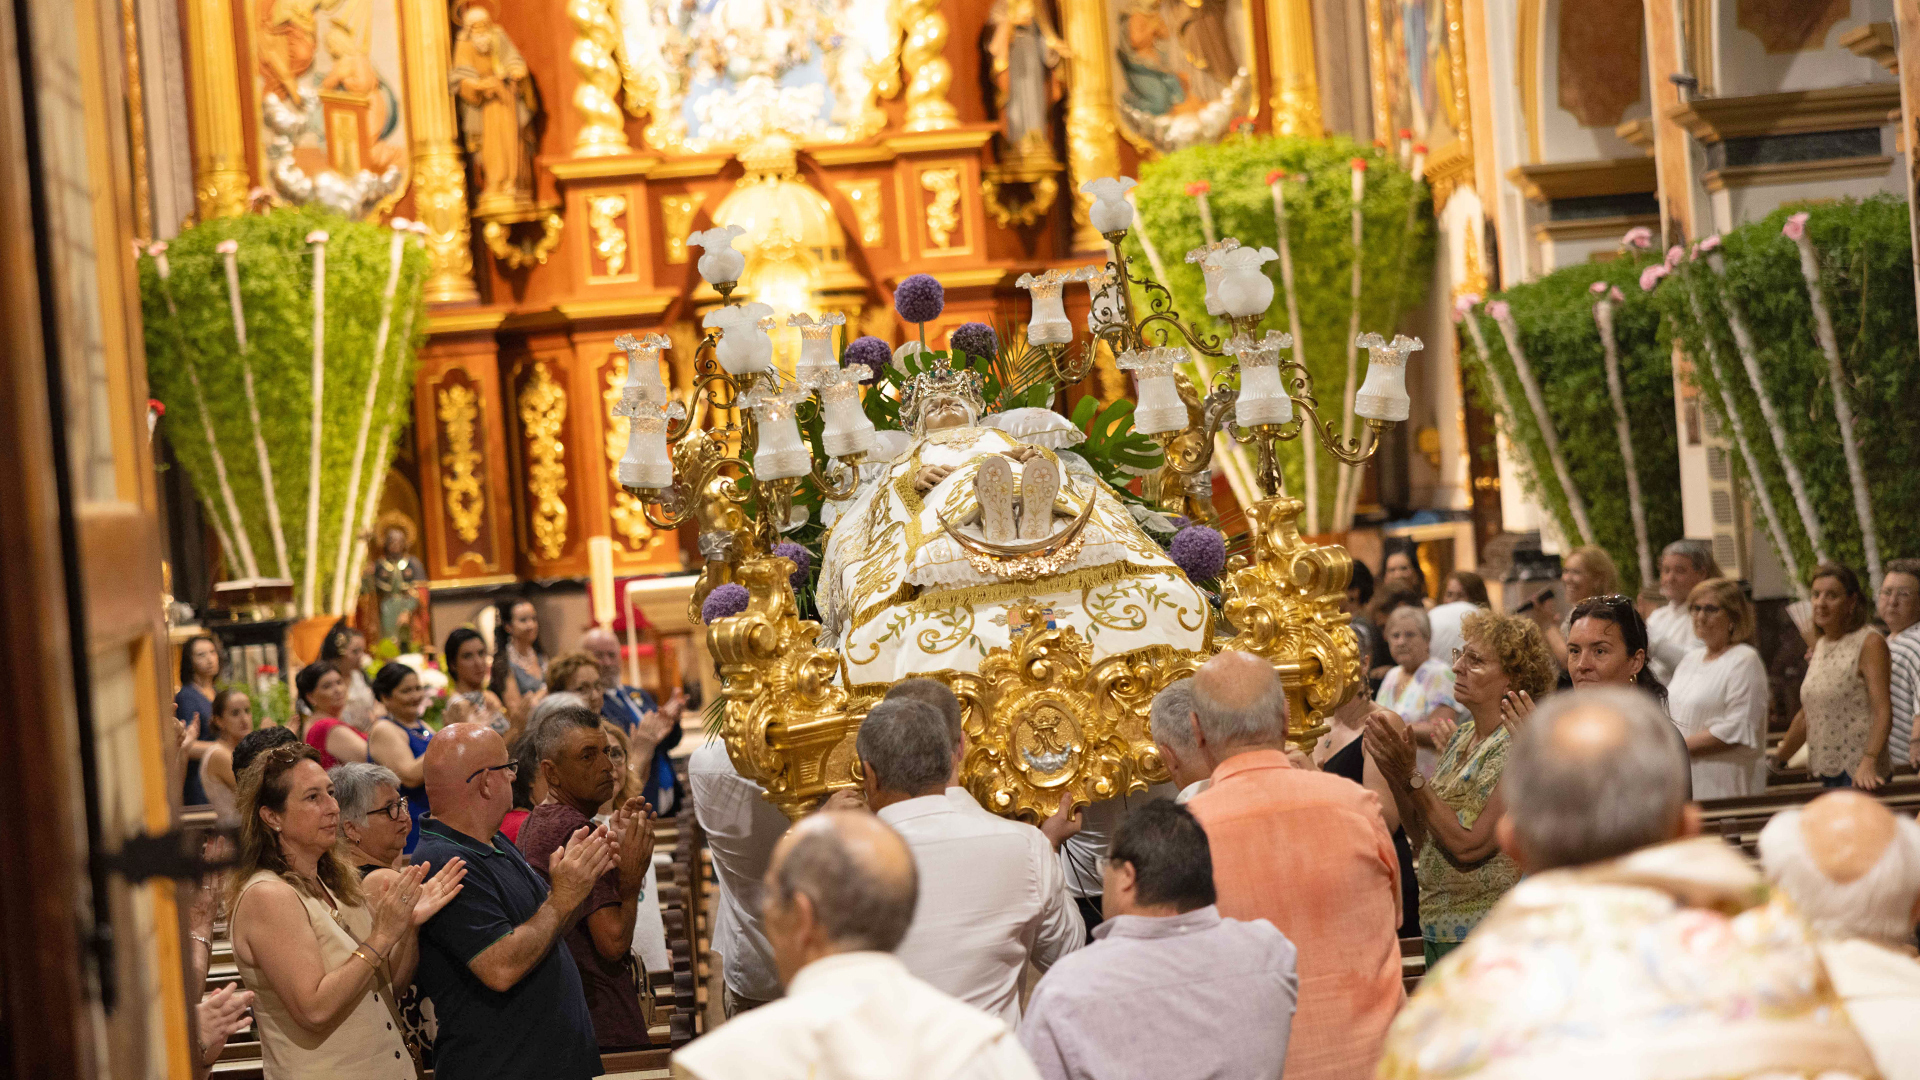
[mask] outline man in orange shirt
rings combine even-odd
[[[1389,1024],[1405,1000],[1397,928],[1400,922],[1397,857],[1376,795],[1344,778],[1291,767],[1284,752],[1288,708],[1281,683],[1269,661],[1231,650],[1211,659],[1193,678],[1193,726],[1198,752],[1212,765],[1212,785],[1187,804],[1208,834],[1221,915],[1243,920],[1267,919],[1298,948],[1299,998],[1285,1066],[1286,1080],[1361,1080],[1372,1077]]]

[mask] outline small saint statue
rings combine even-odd
[[[474,171],[475,210],[531,204],[534,196],[533,161],[539,100],[525,61],[484,3],[473,0],[460,8],[460,25],[455,37],[450,84],[457,103],[465,149]]]
[[[1060,80],[1055,76],[1061,60],[1069,51],[1054,27],[1046,0],[997,0],[991,16],[986,47],[1008,144],[1016,156],[1050,159],[1049,111],[1061,92]]]
[[[427,573],[421,561],[410,552],[416,535],[412,521],[396,511],[381,515],[370,543],[374,545],[369,565],[363,576],[358,624],[379,640],[395,640],[401,653],[419,651],[431,645],[430,612]]]

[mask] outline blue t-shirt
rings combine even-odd
[[[472,959],[533,916],[549,896],[547,885],[502,833],[486,845],[430,817],[423,820],[413,862],[430,862],[436,871],[454,857],[465,858],[468,868],[461,893],[421,929],[416,985],[434,1004],[439,1029],[435,1045],[435,1075],[443,1080],[587,1080],[602,1074],[596,1039],[578,971],[569,950],[556,938],[541,961],[507,992],[491,991],[467,966]]]
[[[401,786],[397,791],[406,799],[411,820],[410,831],[405,848],[405,854],[412,855],[418,843],[421,821],[430,808],[427,791],[424,785],[416,787]],[[434,734],[434,730],[423,721],[413,727],[397,724],[407,736],[411,753],[417,758],[422,758]]]

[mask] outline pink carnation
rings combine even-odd
[[[1670,268],[1663,264],[1656,264],[1646,268],[1642,273],[1639,280],[1640,286],[1643,291],[1651,291],[1656,287],[1660,280],[1670,273]]]
[[[410,220],[404,217],[396,216],[390,220],[390,227],[396,231],[407,231],[411,224]]]
[[[1487,304],[1487,313],[1498,322],[1507,322],[1510,318],[1510,308],[1507,302],[1500,299]]]
[[[1665,265],[1670,269],[1676,267],[1685,255],[1684,249],[1679,245],[1674,245],[1668,251],[1665,260]]]
[[[217,253],[224,255],[229,255],[237,253],[237,240],[228,239],[217,244],[215,249]]]
[[[1474,293],[1467,293],[1457,298],[1453,306],[1452,317],[1455,323],[1461,323],[1476,305],[1481,302],[1481,297]]]
[[[327,230],[315,229],[307,234],[304,241],[310,244],[319,243],[326,243],[330,238]]]
[[[1609,289],[1610,297],[1613,301],[1620,302],[1624,300],[1624,293],[1616,286]]]
[[[1698,245],[1698,251],[1702,254],[1708,253],[1717,249],[1721,246],[1722,240],[1720,234],[1712,234],[1700,241]]]
[[[1624,235],[1621,242],[1623,246],[1631,247],[1643,250],[1649,249],[1652,245],[1653,237],[1652,231],[1649,227],[1639,226],[1631,229]]]
[[[151,257],[157,258],[168,250],[168,244],[164,241],[155,241],[147,247],[146,253]]]
[[[1789,217],[1782,229],[1783,234],[1796,241],[1803,238],[1805,230],[1805,224],[1809,217],[1808,212],[1799,212]]]
[[[1604,293],[1608,287],[1606,282],[1602,281],[1595,281],[1589,287],[1590,293],[1597,295]]]

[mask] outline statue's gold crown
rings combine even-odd
[[[972,370],[953,370],[947,357],[942,356],[935,359],[931,368],[909,379],[902,389],[901,410],[906,427],[917,427],[926,404],[940,397],[957,397],[972,405],[976,419],[985,411],[984,376]]]

